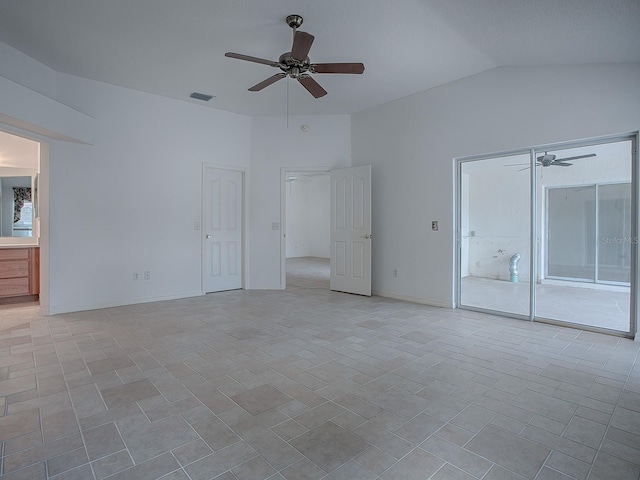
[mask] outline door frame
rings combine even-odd
[[[241,196],[242,206],[241,224],[242,228],[241,243],[241,289],[245,289],[249,288],[249,252],[247,247],[249,208],[249,194],[247,186],[249,183],[249,169],[246,167],[233,166],[206,162],[203,162],[201,170],[201,201],[200,226],[198,231],[200,236],[200,265],[201,289],[202,295],[205,295],[205,270],[204,266],[205,256],[205,238],[203,234],[203,227],[205,223],[205,173],[207,168],[211,168],[236,172],[242,173],[242,192]]]
[[[548,323],[602,333],[623,335],[622,333],[606,329],[540,318],[535,316],[536,291],[535,286],[539,277],[539,269],[544,268],[540,263],[540,246],[538,242],[539,227],[538,223],[537,200],[539,186],[535,175],[530,175],[530,193],[531,197],[530,214],[531,225],[530,242],[530,317],[461,305],[461,280],[462,210],[462,165],[467,162],[529,153],[531,171],[535,173],[536,157],[540,152],[592,146],[625,141],[631,141],[631,237],[636,240],[631,243],[630,319],[630,333],[624,335],[640,341],[640,254],[638,245],[640,237],[640,161],[638,147],[640,131],[595,137],[580,140],[538,145],[521,149],[485,154],[453,158],[454,178],[454,195],[453,202],[455,221],[453,240],[454,265],[453,288],[454,308],[459,308],[504,316]]]
[[[339,167],[319,166],[308,166],[304,167],[281,167],[280,172],[280,248],[280,289],[286,290],[286,208],[287,176],[298,172],[305,173],[330,173],[332,169],[340,168]]]

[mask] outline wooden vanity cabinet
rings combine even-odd
[[[31,295],[39,295],[39,247],[28,247],[26,248],[0,248],[0,298]]]

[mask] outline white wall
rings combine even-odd
[[[42,189],[42,268],[44,276],[41,299],[45,312],[57,313],[200,294],[200,235],[192,226],[200,217],[201,165],[205,162],[249,169],[248,181],[249,215],[246,233],[248,272],[246,288],[280,288],[280,230],[271,230],[272,222],[280,223],[280,167],[342,167],[350,165],[350,119],[349,115],[293,117],[287,130],[284,117],[251,118],[206,107],[147,94],[55,72],[6,45],[0,44],[0,83],[10,94],[0,96],[0,125],[5,124],[7,131],[25,131],[36,140],[43,140]],[[132,281],[133,272],[151,271],[151,281]],[[307,132],[300,131],[300,124],[310,125]],[[79,140],[86,143],[72,143],[65,139]]]
[[[284,117],[257,117],[252,119],[251,142],[251,182],[250,191],[251,201],[250,218],[251,240],[250,246],[251,268],[249,287],[255,289],[281,289],[281,246],[282,230],[272,230],[272,223],[281,223],[281,172],[283,168],[293,171],[311,167],[318,167],[330,169],[350,166],[351,147],[350,124],[350,117],[346,115],[326,115],[322,116],[294,116],[289,119],[289,129]],[[299,128],[303,123],[310,126],[305,133]]]
[[[309,256],[309,251],[307,243],[307,221],[308,195],[303,183],[298,180],[293,181],[287,181],[285,194],[286,210],[286,224],[284,228],[286,231],[286,258],[304,257]]]
[[[528,68],[499,68],[353,115],[292,117],[287,130],[284,117],[251,118],[57,73],[0,43],[0,122],[35,132],[36,139],[47,140],[41,174],[50,183],[43,186],[43,230],[48,229],[42,250],[44,270],[50,269],[50,306],[53,313],[197,294],[200,290],[200,236],[192,227],[200,214],[200,179],[202,162],[250,168],[249,252],[248,288],[280,288],[281,230],[272,230],[272,223],[281,223],[280,168],[343,166],[373,164],[373,291],[440,305],[453,304],[453,158],[640,129],[640,64]],[[151,270],[152,280],[135,283],[130,279],[134,271]],[[440,221],[440,231],[430,231],[431,219]],[[64,142],[55,138],[74,138],[87,144]],[[308,133],[298,129],[302,123],[310,125]]]
[[[638,130],[640,126],[640,64],[592,65],[525,68],[513,67],[498,68],[355,114],[352,119],[352,165],[373,164],[373,290],[378,293],[444,306],[453,306],[454,240],[454,158],[515,149],[529,146]],[[439,219],[440,231],[431,231],[430,222]],[[393,277],[393,268],[398,268],[398,278]]]
[[[88,112],[96,119],[95,145],[78,145],[56,141],[52,146],[50,166],[51,276],[51,310],[57,312],[195,295],[201,293],[201,232],[194,230],[194,222],[200,221],[201,203],[201,175],[203,162],[232,166],[249,166],[250,120],[243,116],[69,76],[60,76],[65,87],[60,96],[64,101]],[[151,271],[151,281],[132,281],[133,272]]]
[[[46,123],[57,112],[68,114],[73,121],[64,123],[66,130],[84,139],[91,137],[91,145],[47,139],[42,179],[48,178],[48,185],[42,185],[43,198],[48,202],[43,209],[43,228],[49,229],[42,246],[45,276],[49,271],[49,281],[43,279],[44,288],[48,289],[49,303],[45,307],[57,313],[201,294],[201,233],[194,230],[194,222],[200,221],[202,162],[248,168],[250,157],[250,119],[244,116],[61,74],[54,74],[55,82],[49,74],[42,77],[56,84],[49,87],[40,84],[12,90],[26,96],[23,108],[19,98],[11,100],[12,116],[32,121],[42,109]],[[10,77],[27,85],[27,79],[34,70],[48,73],[47,67],[39,67],[28,57],[17,55],[12,49],[1,48],[0,56],[9,58],[12,68]],[[151,271],[151,280],[132,281],[133,272]],[[55,100],[41,98],[37,91],[56,96]],[[16,111],[16,105],[25,111]]]
[[[313,256],[311,257],[329,258],[330,254],[330,181],[328,175],[306,176],[302,174],[296,174],[297,180],[288,182],[286,196],[286,258]]]

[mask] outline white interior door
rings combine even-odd
[[[204,237],[203,242],[203,277],[203,286],[205,293],[237,289],[242,288],[242,248],[243,172],[216,168],[204,166],[204,215],[202,233]]]
[[[331,171],[331,227],[330,231],[331,251],[331,266],[330,289],[350,293],[371,296],[371,165],[365,165]]]

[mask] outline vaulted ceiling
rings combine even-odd
[[[291,114],[349,114],[499,66],[640,62],[640,0],[235,0],[231,1],[213,0],[0,0],[0,40],[58,71],[156,94],[196,102],[187,97],[194,91],[215,95],[208,106],[249,115],[276,115],[286,113],[288,91]],[[309,55],[313,63],[338,62],[364,62],[366,69],[363,75],[315,75],[329,94],[316,100],[294,80],[280,81],[256,93],[246,89],[279,71],[269,66],[226,58],[223,53],[230,51],[273,60],[291,49],[292,32],[283,19],[294,12],[305,18],[300,29],[316,36]]]

